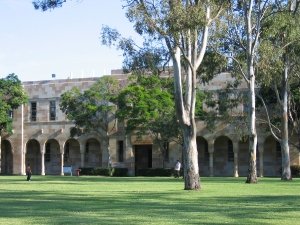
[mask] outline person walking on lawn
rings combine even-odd
[[[174,176],[175,178],[179,178],[180,176],[180,174],[181,164],[179,160],[177,160],[177,161],[174,168],[175,173]]]

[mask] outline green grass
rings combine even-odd
[[[171,224],[236,224],[240,225],[253,224],[282,224],[286,225],[293,224],[300,224],[300,179],[295,179],[291,182],[283,182],[276,178],[266,178],[260,179],[258,184],[245,184],[245,178],[201,178],[202,191],[183,191],[183,179],[155,177],[156,178],[134,177],[119,178],[113,177],[90,177],[33,176],[33,181],[27,182],[25,176],[0,176],[0,224],[85,224],[132,224],[136,225],[143,224]]]

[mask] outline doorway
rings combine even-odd
[[[145,169],[152,168],[152,145],[136,145],[135,148],[135,174],[138,175],[140,169]]]

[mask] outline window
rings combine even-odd
[[[234,161],[234,158],[233,145],[231,140],[228,140],[228,161],[230,162]]]
[[[124,143],[121,139],[121,141],[118,141],[118,161],[120,162],[124,162]]]
[[[64,162],[68,162],[69,160],[69,143],[70,142],[66,143],[64,155]]]
[[[13,110],[9,110],[8,113],[9,118],[12,119],[13,119]]]
[[[46,145],[45,160],[46,162],[50,162],[51,160],[51,153],[50,149],[51,151],[51,147],[50,143],[47,143]]]
[[[35,102],[31,102],[31,121],[36,121],[37,119],[37,103]]]
[[[49,108],[49,117],[51,121],[56,120],[56,102],[54,101],[50,101]]]
[[[169,162],[169,142],[165,142],[164,145],[164,161]]]

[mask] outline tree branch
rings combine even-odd
[[[264,101],[261,95],[257,94],[257,95],[262,102],[267,116],[267,120],[270,130],[270,131],[273,136],[277,141],[281,141],[281,139],[277,136],[273,130],[273,127],[277,128],[278,132],[279,131],[281,130],[279,129],[271,123],[269,115],[268,110]]]

